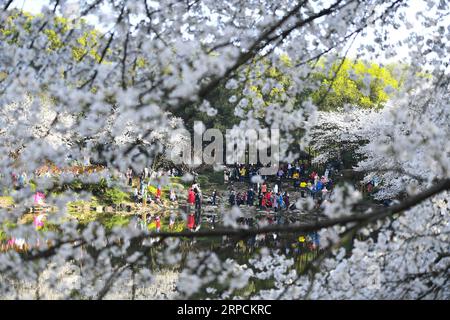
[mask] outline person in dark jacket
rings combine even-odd
[[[212,205],[216,206],[214,205],[216,205],[217,195],[217,193],[215,189],[212,194]]]
[[[289,209],[290,206],[289,195],[287,192],[285,192],[283,198],[283,199],[285,206],[286,209]]]
[[[259,208],[262,208],[263,195],[261,191],[260,191],[258,195],[258,202]]]
[[[247,193],[247,205],[249,206],[253,206],[255,193],[254,192],[252,188],[250,188]]]
[[[236,196],[234,190],[232,190],[229,197],[229,204],[232,206],[236,205]]]
[[[195,194],[195,208],[196,210],[200,210],[201,208],[201,195],[199,191],[197,190],[199,189],[196,189],[194,190]]]

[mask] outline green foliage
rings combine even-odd
[[[276,64],[266,59],[262,59],[254,62],[246,67],[243,71],[247,78],[248,79],[247,84],[250,89],[250,93],[244,96],[248,99],[248,106],[243,109],[247,111],[252,110],[255,112],[256,117],[264,118],[266,109],[269,105],[278,103],[282,104],[285,103],[287,97],[286,93],[291,85],[292,79],[281,71],[284,68],[292,68],[292,63],[287,55],[282,54]],[[251,77],[249,77],[250,73],[256,73]]]
[[[102,202],[108,205],[115,204],[119,204],[121,203],[130,201],[130,197],[128,193],[124,192],[115,186],[114,188],[108,188],[105,192],[101,197]]]
[[[118,204],[130,201],[130,195],[119,188],[115,186],[109,187],[106,179],[102,179],[97,183],[84,183],[80,180],[76,179],[67,184],[61,186],[55,190],[55,195],[69,190],[76,192],[81,192],[85,191],[90,192],[94,196],[96,201],[100,204],[107,205]]]
[[[41,233],[50,232],[48,231],[57,232],[61,232],[61,230],[58,224],[52,223],[48,223],[50,222],[46,221],[43,228],[40,230],[38,231]]]
[[[127,225],[130,221],[130,217],[128,216],[113,215],[103,219],[102,223],[106,229],[110,229],[109,230],[115,227],[116,226],[121,227]]]
[[[101,57],[98,51],[99,41],[99,32],[93,29],[84,32],[82,36],[77,39],[78,46],[72,46],[72,55],[76,61],[81,61],[87,54],[93,58],[98,62],[100,62]]]
[[[323,71],[315,73],[314,77],[320,80],[321,84],[318,90],[312,92],[311,96],[315,104],[322,110],[338,110],[347,104],[367,109],[371,108],[376,109],[380,109],[388,101],[390,94],[399,88],[399,81],[393,77],[392,73],[386,68],[374,63],[367,63],[359,60],[355,61],[348,59],[335,61],[328,72]]]
[[[14,200],[12,196],[0,196],[0,208],[4,207],[8,207],[14,204]]]
[[[341,110],[346,104],[362,108],[371,108],[378,109],[383,107],[390,97],[403,83],[406,66],[390,65],[382,66],[372,62],[355,61],[348,59],[337,59],[331,62],[330,71],[325,68],[326,59],[318,62],[314,72],[310,73],[308,82],[314,89],[307,89],[293,97],[289,97],[289,90],[292,84],[291,76],[284,71],[294,67],[288,55],[280,55],[279,59],[275,62],[264,59],[256,60],[247,65],[240,68],[237,72],[241,78],[248,79],[238,83],[238,87],[233,89],[226,87],[224,82],[208,94],[207,99],[212,106],[220,110],[217,115],[211,116],[199,111],[195,103],[181,110],[174,110],[174,114],[184,119],[188,130],[193,131],[193,121],[202,121],[207,128],[215,128],[224,131],[239,123],[240,119],[235,113],[236,106],[241,99],[245,98],[248,102],[243,112],[252,111],[255,117],[264,120],[268,105],[293,103],[293,108],[300,108],[303,102],[310,99],[323,111]],[[236,97],[235,102],[230,102],[230,97]],[[244,91],[244,82],[247,89]]]
[[[96,62],[100,62],[100,32],[92,28],[83,20],[79,23],[75,25],[66,18],[55,16],[52,23],[48,24],[42,29],[42,33],[46,35],[48,40],[47,50],[50,52],[62,48],[67,45],[64,41],[65,36],[70,32],[76,29],[83,30],[82,35],[76,39],[76,44],[71,44],[72,56],[76,61],[80,61],[87,56],[93,58]],[[39,21],[43,17],[41,14],[33,15],[23,11],[13,10],[10,14],[3,25],[0,28],[0,36],[10,43],[16,43],[20,25],[26,32],[31,32],[31,24]],[[142,65],[143,61],[139,61],[139,65]]]
[[[162,188],[162,197],[165,198],[169,199],[170,191],[172,188],[175,192],[175,194],[179,195],[179,194],[184,192],[185,186],[179,183],[174,183],[172,182]]]
[[[217,114],[211,116],[198,110],[198,105],[194,104],[191,104],[183,108],[178,108],[171,110],[174,115],[183,119],[186,129],[193,133],[194,121],[202,121],[207,128],[215,128],[224,131],[234,124],[239,124],[239,118],[234,113],[235,104],[230,102],[229,99],[233,94],[240,94],[237,90],[226,89],[224,85],[220,85],[211,91],[208,95],[207,100],[212,104],[210,105],[218,110]]]
[[[0,241],[5,241],[9,238],[7,233],[8,229],[13,229],[17,227],[17,223],[11,222],[13,221],[5,220],[0,226]]]
[[[34,16],[28,13],[24,12],[15,11],[11,11],[11,13],[0,27],[0,33],[3,37],[7,38],[7,43],[13,43],[16,41],[19,31],[16,22],[18,18],[23,18],[22,26],[24,30],[30,32],[31,28],[32,21]]]
[[[201,187],[201,188],[206,189],[210,189],[226,187],[224,184],[223,176],[223,172],[219,171],[215,171],[208,169],[198,175],[197,180]]]
[[[182,177],[170,177],[170,182],[176,185],[180,185],[184,187],[185,188],[190,186],[191,184],[192,183],[183,180]]]
[[[88,223],[96,221],[103,225],[106,229],[110,230],[116,226],[121,227],[129,224],[131,217],[125,215],[108,213],[104,212],[88,211],[83,211],[79,212],[75,211],[70,211],[70,216],[76,219],[83,229]]]

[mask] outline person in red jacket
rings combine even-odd
[[[157,201],[160,201],[161,200],[162,190],[161,192],[161,187],[159,184],[156,192],[156,197]]]
[[[194,205],[195,203],[195,194],[191,187],[188,192],[188,204],[190,205]]]
[[[267,192],[264,196],[266,207],[267,208],[271,208],[272,206],[272,202],[271,200],[272,194],[271,192]]]

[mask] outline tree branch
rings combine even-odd
[[[286,226],[270,226],[257,229],[218,229],[210,231],[208,230],[195,232],[185,231],[176,233],[170,232],[153,233],[144,235],[137,236],[140,238],[159,238],[182,237],[191,238],[206,237],[229,236],[250,237],[259,234],[276,232],[289,233],[310,232],[338,225],[345,225],[349,223],[358,223],[362,222],[367,223],[373,222],[393,215],[409,209],[431,197],[445,190],[450,190],[450,178],[441,181],[428,189],[416,195],[405,200],[401,203],[388,208],[380,209],[368,214],[357,214],[313,223],[309,223],[301,225],[298,224]]]

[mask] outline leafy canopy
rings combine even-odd
[[[338,110],[347,104],[361,108],[368,109],[378,109],[382,108],[389,98],[391,94],[399,88],[399,80],[395,78],[387,68],[371,62],[366,62],[359,60],[342,59],[334,61],[329,71],[325,71],[322,63],[322,71],[317,72],[314,76],[322,82],[319,89],[311,93],[313,101],[319,108],[325,111]]]

